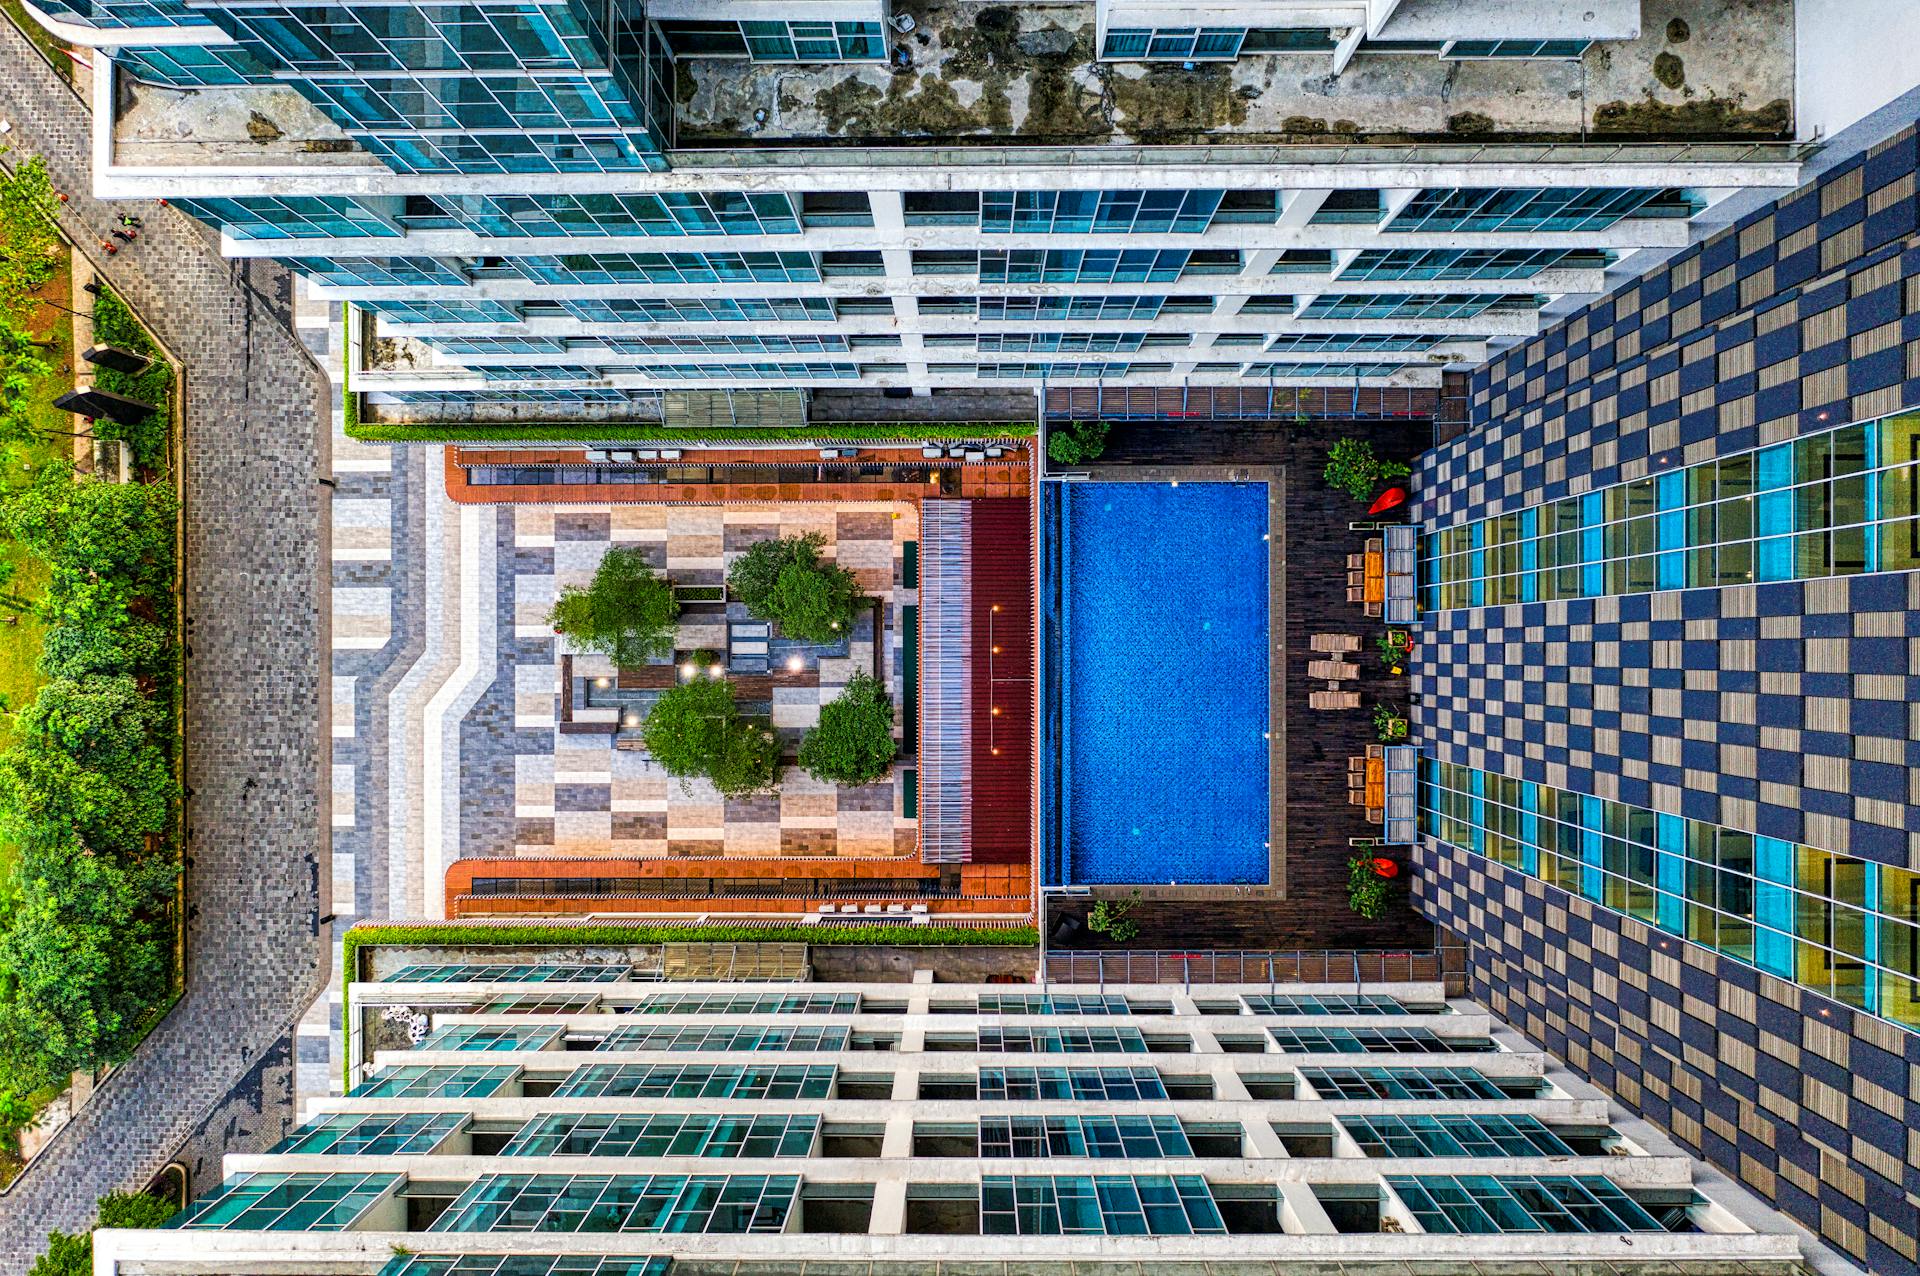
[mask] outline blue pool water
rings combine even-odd
[[[1057,523],[1060,647],[1054,694],[1060,698],[1056,746],[1060,751],[1060,836],[1067,882],[1091,884],[1198,884],[1265,883],[1268,875],[1268,495],[1265,483],[1077,483],[1060,485]]]

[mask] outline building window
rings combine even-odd
[[[1321,1098],[1350,1099],[1438,1100],[1443,1099],[1500,1099],[1508,1096],[1479,1072],[1464,1068],[1392,1069],[1377,1067],[1303,1068],[1299,1073]]]
[[[1445,1156],[1497,1157],[1572,1156],[1577,1152],[1534,1116],[1491,1115],[1451,1116],[1343,1116],[1339,1120],[1367,1156],[1381,1158],[1415,1158]]]
[[[817,1115],[615,1114],[566,1113],[540,1116],[527,1123],[501,1150],[501,1156],[692,1157],[719,1158],[808,1156],[821,1122]]]
[[[594,1064],[579,1068],[556,1089],[555,1097],[633,1097],[771,1099],[826,1098],[831,1091],[836,1070],[832,1065],[795,1066]]]
[[[1270,1027],[1266,1029],[1282,1053],[1460,1053],[1483,1052],[1493,1049],[1492,1043],[1484,1038],[1457,1038],[1441,1037],[1426,1028],[1292,1028]]]
[[[1290,1016],[1299,1015],[1405,1015],[1412,1012],[1401,1001],[1384,994],[1248,994],[1243,998],[1249,1010],[1254,1015]]]
[[[418,1066],[411,1065],[384,1069],[349,1093],[354,1097],[395,1098],[439,1098],[484,1097],[495,1093],[519,1076],[520,1068],[510,1065],[486,1066]]]
[[[639,1014],[716,1015],[816,1014],[846,1015],[857,1013],[860,997],[853,993],[827,993],[743,995],[687,993],[683,994],[653,994],[629,1008],[629,1012]]]
[[[1085,1101],[1122,1101],[1166,1099],[1167,1092],[1157,1072],[1150,1068],[981,1068],[978,1077],[978,1098],[983,1101],[1008,1101],[1050,1099]]]
[[[1388,1176],[1386,1185],[1405,1203],[1425,1232],[1442,1234],[1543,1232],[1580,1233],[1664,1232],[1665,1228],[1609,1180],[1596,1176],[1460,1176]]]
[[[988,1235],[1225,1235],[1227,1230],[1204,1179],[1197,1176],[987,1176],[981,1178],[981,1233]]]
[[[1577,59],[1584,55],[1593,41],[1576,39],[1540,40],[1511,40],[1455,40],[1447,43],[1440,56],[1447,59]]]
[[[1701,207],[1699,200],[1676,188],[1473,188],[1421,190],[1384,228],[1389,233],[1442,232],[1579,232],[1605,229],[1628,217],[1691,217]]]
[[[464,1113],[409,1113],[331,1113],[299,1129],[271,1150],[277,1154],[380,1155],[419,1155],[431,1152],[468,1120]]]
[[[242,1175],[192,1204],[182,1217],[169,1223],[169,1227],[194,1230],[337,1232],[351,1228],[358,1218],[390,1194],[405,1177],[393,1174],[261,1173]]]
[[[517,1051],[542,1049],[560,1037],[564,1031],[559,1025],[499,1025],[449,1024],[439,1028],[417,1047],[423,1051]]]
[[[612,983],[626,979],[632,969],[629,965],[535,964],[417,964],[403,967],[381,979],[381,983],[484,983],[525,982]]]
[[[495,1174],[482,1177],[463,1192],[429,1230],[437,1232],[505,1232],[594,1233],[649,1232],[728,1234],[779,1232],[784,1229],[800,1184],[799,1176],[559,1175]]]

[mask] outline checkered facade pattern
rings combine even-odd
[[[1414,735],[1429,757],[1905,868],[1920,860],[1920,573],[1900,572],[1426,612],[1420,621]],[[1414,513],[1427,533],[1920,405],[1920,233],[1915,196],[1920,143],[1911,127],[1480,368],[1473,376],[1471,429],[1421,460]],[[1468,945],[1474,994],[1509,1022],[1875,1273],[1920,1271],[1920,1036],[1465,850],[1422,836],[1414,887],[1420,908]]]
[[[1414,515],[1430,529],[1487,517],[1920,404],[1920,242],[1915,189],[1920,140],[1913,127],[1750,216],[1485,365],[1472,375],[1470,430],[1422,459]]]
[[[1412,881],[1418,907],[1468,945],[1471,994],[1497,1016],[1670,1133],[1687,1150],[1729,1174],[1875,1274],[1920,1272],[1920,1036],[1758,971],[1465,850],[1422,838]]]

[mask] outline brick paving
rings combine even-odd
[[[140,240],[109,259],[97,248],[120,209],[92,199],[88,114],[77,97],[10,23],[0,21],[0,116],[11,123],[9,159],[43,155],[56,188],[71,195],[62,215],[69,236],[185,366],[186,729],[188,958],[186,996],[0,1202],[0,1270],[24,1271],[50,1227],[74,1231],[89,1223],[95,1199],[110,1189],[141,1186],[184,1146],[207,1182],[222,1151],[256,1149],[276,1140],[294,1115],[284,1064],[293,1023],[324,982],[326,947],[322,916],[327,859],[321,666],[327,629],[325,468],[326,379],[289,330],[290,278],[275,267],[226,262],[208,230],[170,210],[146,206]]]

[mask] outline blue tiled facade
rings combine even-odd
[[[1413,714],[1418,742],[1435,761],[1712,825],[1898,871],[1920,866],[1920,573],[1900,549],[1770,579],[1757,554],[1714,576],[1646,570],[1543,602],[1524,592],[1422,611]],[[1510,515],[1532,553],[1550,503],[1673,474],[1862,421],[1898,438],[1920,400],[1920,234],[1915,195],[1920,145],[1910,127],[1497,358],[1473,374],[1470,429],[1422,459],[1414,511],[1431,545],[1448,529]],[[1531,860],[1437,840],[1430,823],[1419,848],[1415,892],[1423,910],[1467,946],[1476,997],[1874,1273],[1920,1271],[1920,1034],[1809,978],[1768,975],[1753,959],[1689,941],[1659,892],[1682,889],[1650,857],[1646,907],[1610,906],[1572,872],[1555,881]],[[1919,904],[1901,895],[1868,904],[1868,960],[1903,964]],[[1871,505],[1854,520],[1911,527],[1912,506]],[[1502,570],[1531,574],[1540,565],[1516,554]]]

